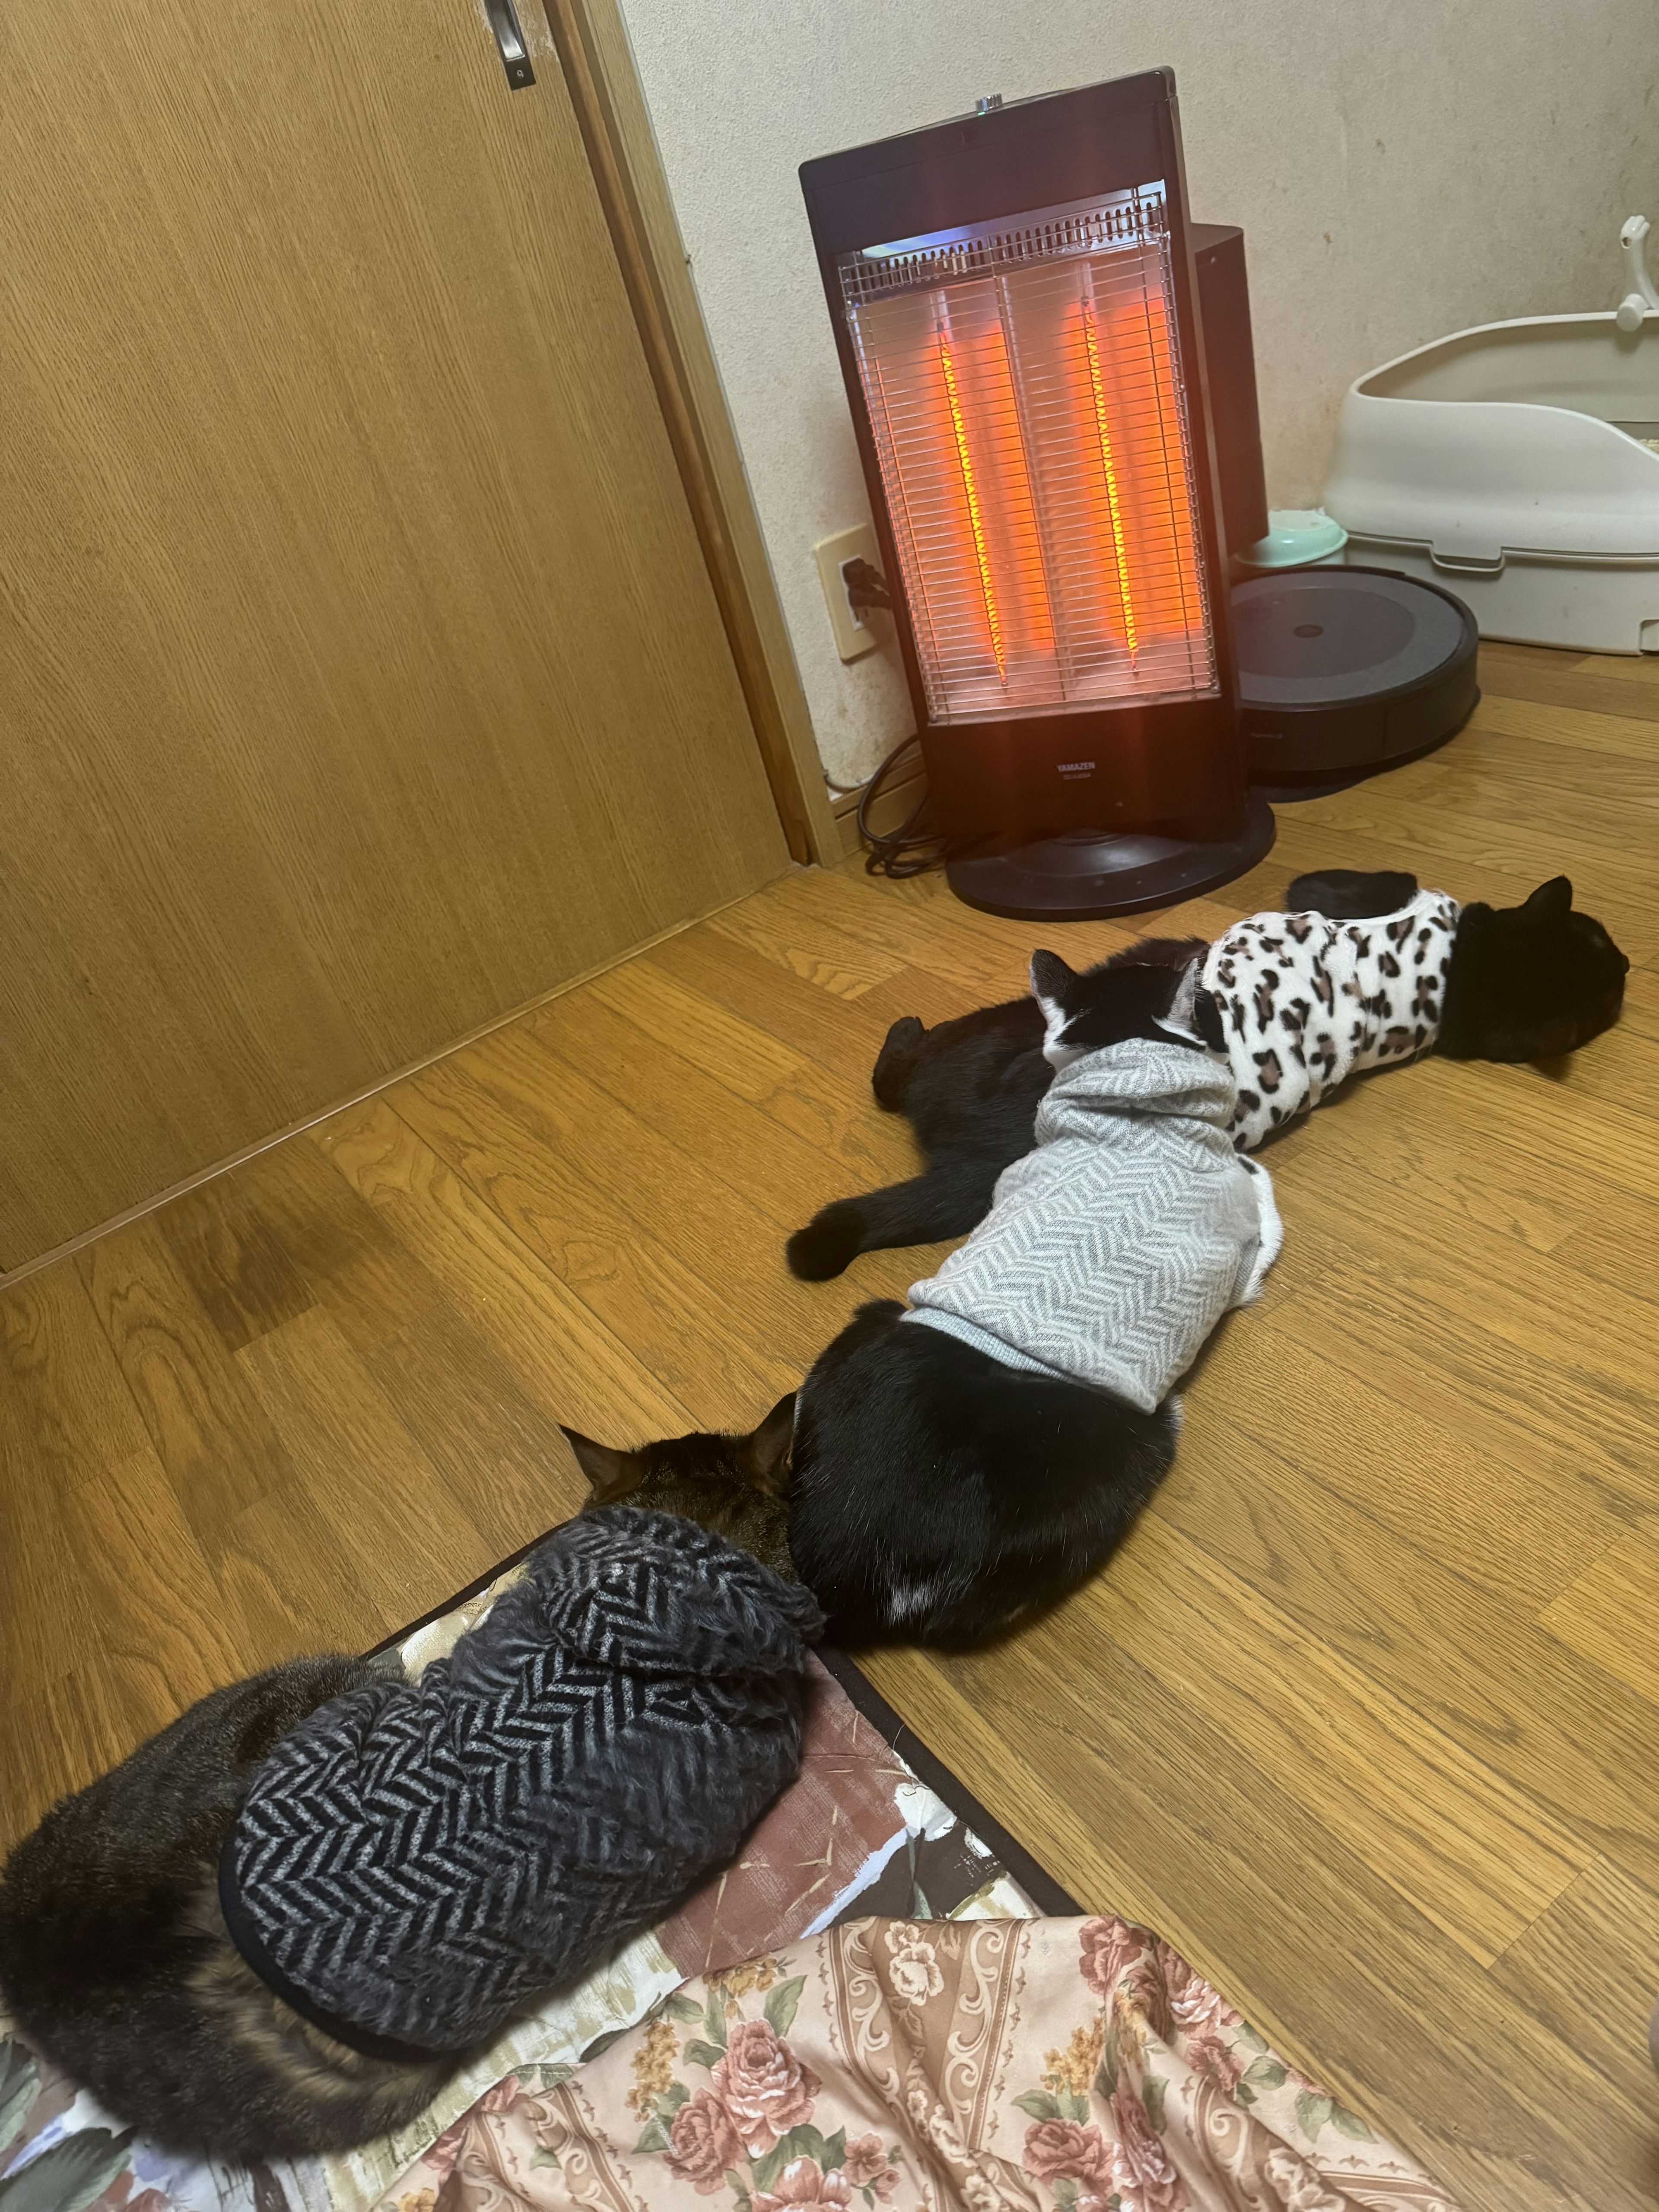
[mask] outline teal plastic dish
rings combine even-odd
[[[1270,510],[1268,534],[1238,556],[1243,566],[1257,570],[1294,568],[1327,559],[1343,550],[1348,541],[1346,530],[1322,510]]]

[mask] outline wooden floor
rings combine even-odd
[[[1648,2207],[1659,2191],[1659,2087],[1643,2042],[1659,1957],[1659,669],[1491,647],[1476,720],[1444,754],[1333,798],[1281,811],[1278,850],[1246,881],[1164,919],[1207,934],[1316,864],[1407,867],[1462,896],[1510,902],[1564,868],[1634,962],[1622,1026],[1565,1066],[1425,1065],[1358,1086],[1272,1152],[1287,1241],[1261,1307],[1232,1317],[1191,1387],[1177,1467],[1110,1574],[1047,1624],[994,1655],[949,1663],[891,1655],[871,1671],[921,1735],[1087,1905],[1145,1917],[1177,1942],[1275,2042],[1481,2209]],[[867,1296],[902,1291],[939,1254],[872,1255],[834,1285],[797,1285],[782,1267],[783,1237],[826,1199],[908,1172],[908,1135],[870,1102],[868,1070],[894,1017],[942,1018],[1017,989],[1033,933],[955,904],[936,878],[894,886],[849,872],[798,873],[0,1297],[8,1540],[0,1557],[6,1832],[216,1683],[306,1646],[369,1644],[576,1506],[582,1492],[557,1424],[617,1441],[756,1419]],[[1127,942],[1146,923],[1060,932],[1073,962]]]

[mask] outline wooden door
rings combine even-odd
[[[538,82],[514,91],[476,0],[32,0],[0,33],[9,108],[0,171],[0,1267],[15,1267],[664,928],[775,875],[787,854],[562,79],[533,0],[522,0]]]

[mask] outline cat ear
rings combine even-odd
[[[795,1395],[793,1392],[781,1398],[747,1440],[747,1461],[757,1487],[769,1495],[781,1496],[787,1492],[790,1479],[789,1458],[794,1428]]]
[[[1521,911],[1529,921],[1542,924],[1562,924],[1567,920],[1571,911],[1573,891],[1570,878],[1561,875],[1539,886],[1524,903]]]
[[[583,1472],[587,1475],[591,1487],[590,1504],[603,1504],[635,1487],[639,1472],[636,1455],[600,1444],[570,1429],[562,1430]]]
[[[1044,1005],[1061,1003],[1068,986],[1077,981],[1075,973],[1060,956],[1048,951],[1038,950],[1032,954],[1030,967],[1030,992]]]
[[[1201,961],[1196,958],[1190,962],[1179,978],[1167,1019],[1173,1024],[1190,1032],[1196,1030],[1195,1005]]]

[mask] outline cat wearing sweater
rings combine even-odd
[[[581,1974],[612,1946],[660,1918],[721,1862],[799,1765],[808,1646],[822,1628],[818,1606],[788,1570],[781,1508],[793,1407],[787,1399],[751,1437],[695,1437],[622,1455],[572,1437],[611,1500],[553,1533],[479,1624],[411,1682],[394,1659],[301,1658],[209,1695],[103,1778],[57,1805],[11,1855],[0,1878],[0,1995],[23,2039],[154,2140],[241,2162],[342,2150],[410,2122],[469,2055],[544,1991]],[[754,1535],[782,1571],[766,1565],[721,1530]]]
[[[1051,1036],[1046,1048],[1053,1080],[1036,1114],[1035,1146],[1001,1174],[989,1216],[933,1277],[911,1287],[908,1309],[891,1300],[866,1304],[821,1356],[797,1394],[789,1543],[797,1567],[824,1606],[833,1640],[855,1644],[896,1635],[957,1650],[984,1643],[1079,1584],[1099,1569],[1156,1488],[1174,1455],[1179,1413],[1170,1394],[1225,1311],[1254,1297],[1281,1241],[1268,1175],[1231,1141],[1237,1087],[1229,1064],[1192,1030],[1196,971],[1114,969],[1094,994],[1086,1024]]]
[[[927,1171],[901,1184],[830,1204],[788,1241],[788,1261],[795,1274],[816,1281],[840,1274],[859,1252],[966,1235],[987,1212],[999,1174],[1030,1148],[1035,1114],[1053,1073],[1043,1050],[1057,1017],[1088,1025],[1091,999],[1113,969],[1201,963],[1198,1014],[1211,1043],[1227,1052],[1239,1086],[1234,1139],[1247,1151],[1316,1106],[1353,1073],[1405,1063],[1431,1051],[1450,1058],[1512,1061],[1558,1056],[1582,1046],[1617,1020],[1629,962],[1597,921],[1573,909],[1571,882],[1557,877],[1512,910],[1458,902],[1403,874],[1324,871],[1291,884],[1285,911],[1255,915],[1216,939],[1146,939],[1080,976],[1048,954],[1039,994],[979,1010],[927,1030],[913,1017],[894,1023],[875,1065],[872,1084],[879,1104],[908,1115],[929,1159]]]

